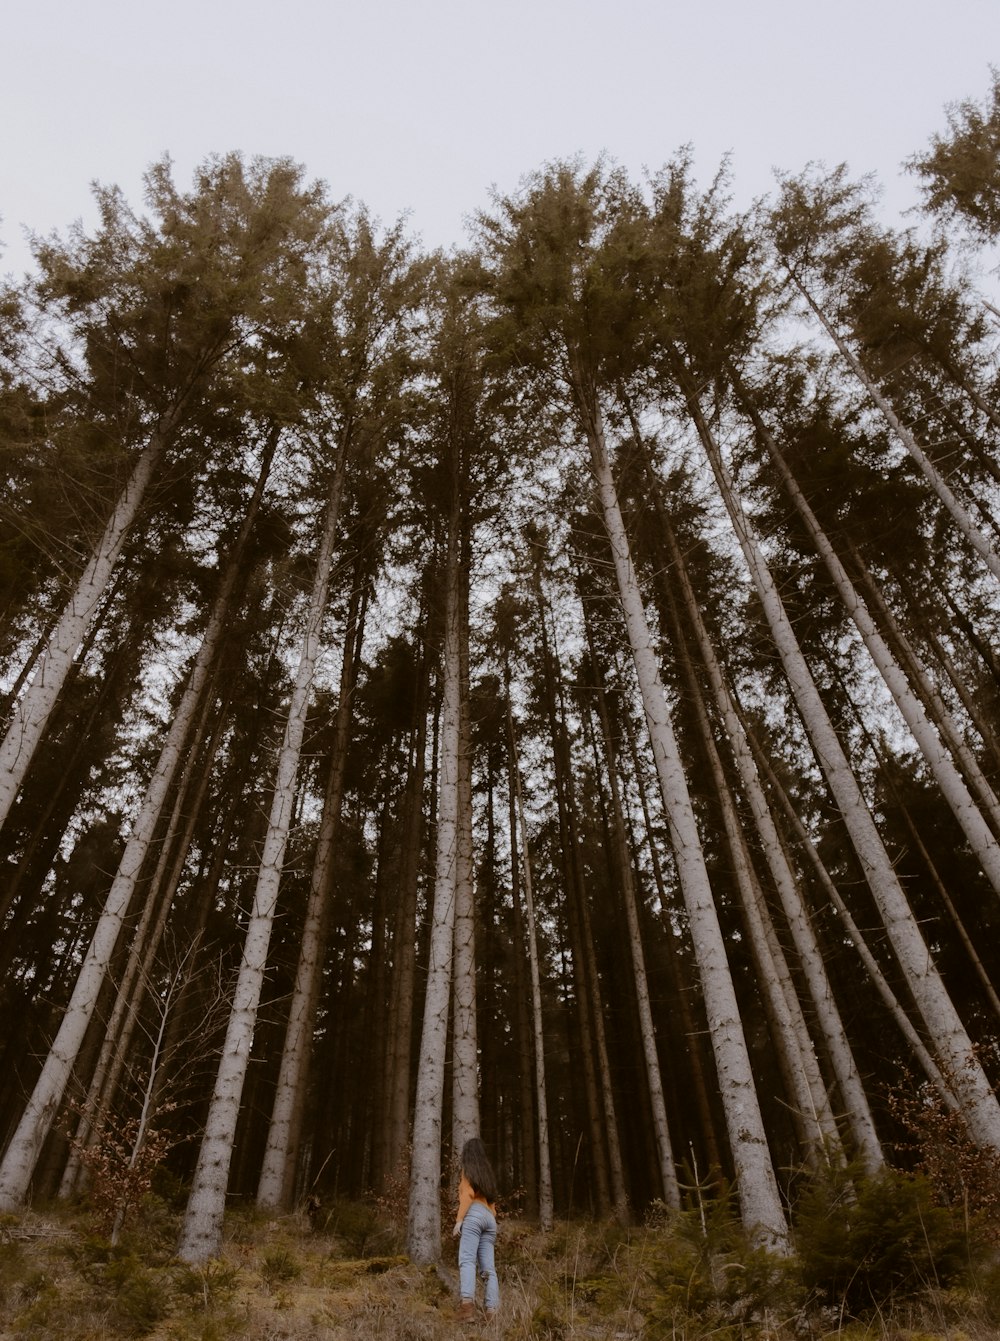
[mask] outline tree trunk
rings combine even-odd
[[[92,734],[115,694],[121,677],[119,669],[126,670],[133,661],[128,645],[121,645],[111,659],[110,666],[106,661],[100,686],[86,717],[74,721],[74,742],[68,757],[64,759],[58,780],[46,799],[45,806],[21,852],[17,867],[6,875],[4,887],[0,891],[0,923],[7,923],[3,927],[3,942],[0,946],[0,979],[5,975],[17,943],[17,933],[29,913],[30,898],[23,888],[34,865],[37,873],[36,892],[50,866],[64,831],[78,802],[78,796],[64,797],[67,788],[85,775],[92,761]],[[81,652],[83,656],[100,622],[100,617],[93,622]],[[60,831],[58,819],[47,831],[47,826],[54,814],[61,814],[63,827]],[[67,678],[67,688],[80,664],[78,659]],[[8,922],[8,913],[16,906],[14,914]]]
[[[679,587],[680,597],[748,801],[767,867],[772,878],[804,975],[815,1015],[843,1100],[854,1143],[869,1173],[882,1166],[883,1158],[870,1109],[806,907],[770,811],[746,734],[701,612],[691,581],[685,556],[666,511],[650,458],[627,396],[622,396],[636,444],[641,449],[646,476],[669,559],[669,570]],[[688,652],[683,659],[696,703],[700,701],[700,691]],[[680,646],[684,646],[680,617],[671,591],[667,591]],[[817,1113],[829,1108],[826,1094],[818,1095]],[[707,748],[718,757],[711,735],[706,731]],[[807,1064],[814,1051],[808,1040]],[[705,715],[703,702],[698,720]],[[729,822],[734,834],[739,830]]]
[[[623,1226],[629,1223],[630,1215],[625,1185],[618,1124],[615,1108],[599,975],[597,967],[588,903],[581,889],[580,909],[580,934],[583,946],[585,967],[585,985],[590,997],[590,1012],[594,1034],[599,1083],[605,1126],[613,1208],[616,1220]]]
[[[522,882],[524,891],[526,928],[530,973],[535,1072],[535,1103],[537,1114],[538,1146],[538,1211],[541,1230],[548,1233],[553,1227],[553,1195],[549,1141],[548,1108],[546,1085],[545,1044],[530,851],[521,785],[517,746],[509,693],[510,675],[506,669],[506,690],[507,725],[510,760],[510,783],[515,801],[520,838]]]
[[[228,603],[238,572],[238,564],[229,567],[188,680],[130,835],[67,1009],[20,1124],[0,1167],[0,1208],[18,1205],[27,1191],[38,1154],[60,1104],[93,1011],[132,898],[214,662],[225,627]],[[248,529],[246,518],[237,549]],[[257,487],[263,489],[263,473]]]
[[[459,778],[461,743],[461,630],[459,549],[456,510],[453,506],[446,561],[442,699],[435,872],[428,969],[413,1124],[407,1251],[414,1263],[428,1264],[439,1260],[441,1245],[440,1194],[443,1098],[456,917],[456,887],[459,859]]]
[[[754,961],[781,1073],[793,1106],[793,1117],[807,1162],[815,1168],[825,1159],[840,1162],[842,1148],[813,1045],[783,951],[777,941],[769,911],[753,865],[711,729],[701,689],[674,609],[677,652],[688,688],[688,701],[692,706],[722,816],[722,826],[741,903],[744,924]]]
[[[593,996],[588,984],[588,973],[580,909],[584,899],[569,744],[564,725],[557,711],[558,661],[550,645],[547,627],[547,608],[541,580],[540,555],[536,550],[532,570],[532,583],[538,616],[542,670],[542,697],[551,743],[559,827],[559,851],[562,867],[562,888],[575,992],[577,1033],[591,1161],[594,1205],[598,1217],[605,1217],[611,1209],[610,1171],[606,1149],[593,1022]]]
[[[926,1075],[942,1096],[950,1111],[958,1111],[958,1104],[940,1070],[883,973],[854,918],[841,896],[785,790],[771,766],[763,749],[744,721],[743,726],[745,736],[753,751],[758,768],[778,801],[801,850],[809,862],[825,894],[837,912],[847,936],[862,961],[868,975],[900,1031],[920,1063]]]
[[[743,387],[737,377],[748,411],[817,550],[825,565],[847,611],[853,621],[937,783],[995,891],[1000,895],[1000,846],[969,793],[948,751],[929,720],[921,703],[879,632],[867,607],[855,589],[844,567],[788,467],[773,436],[747,401]]]
[[[678,874],[695,946],[745,1224],[757,1239],[779,1250],[787,1249],[787,1227],[769,1150],[723,938],[652,639],[639,591],[606,449],[602,419],[595,387],[586,385],[576,369],[576,393],[587,436],[604,521],[612,553],[618,588],[659,778],[664,810],[669,822]]]
[[[471,735],[469,715],[468,620],[467,565],[463,564],[461,587],[461,636],[460,725],[458,768],[458,815],[453,993],[452,1059],[453,1077],[452,1144],[459,1155],[466,1140],[480,1135],[477,1016],[476,1011],[476,917],[473,860],[471,750]]]
[[[510,681],[509,660],[504,657],[505,708],[507,716],[506,759],[508,822],[511,868],[511,919],[514,1004],[517,1047],[514,1064],[517,1072],[519,1101],[515,1126],[513,1170],[515,1185],[523,1186],[525,1205],[540,1215],[539,1165],[536,1134],[538,1130],[533,986],[531,978],[529,932],[522,907],[522,871],[526,860],[530,862],[530,852],[522,851],[518,793],[521,780],[513,774],[515,745],[509,740],[512,723],[509,688]],[[496,1024],[493,1031],[496,1051],[503,1045]],[[551,1203],[551,1172],[549,1172],[549,1198]]]
[[[429,664],[424,652],[418,672],[409,766],[403,810],[398,904],[393,937],[393,967],[389,1019],[386,1091],[388,1098],[386,1132],[386,1172],[394,1179],[401,1174],[408,1139],[412,1041],[412,1025],[415,979],[415,938],[421,840],[423,825],[423,802],[429,686]]]
[[[764,792],[749,743],[691,585],[683,553],[671,526],[661,514],[673,571],[679,585],[684,605],[750,806],[767,864],[808,985],[810,997],[847,1113],[853,1139],[868,1172],[873,1172],[882,1165],[883,1159],[872,1116],[814,932],[794,874],[787,859]]]
[[[920,633],[939,664],[964,708],[973,728],[979,735],[990,758],[993,771],[1000,769],[1000,741],[980,709],[980,705],[951,655],[933,630],[924,627]],[[996,795],[991,786],[991,794]]]
[[[636,893],[625,833],[621,792],[617,770],[617,757],[602,679],[597,665],[591,625],[587,612],[586,603],[582,601],[592,676],[595,688],[611,797],[613,843],[626,919],[644,1063],[658,1158],[663,1201],[672,1209],[680,1210],[681,1200],[668,1124],[661,1072],[636,900]]]
[[[109,519],[101,539],[55,627],[27,689],[15,706],[13,717],[0,748],[0,828],[4,824],[42,736],[91,619],[105,591],[128,532],[144,500],[148,486],[171,437],[172,424],[168,418],[160,422],[137,461]],[[7,1185],[0,1174],[0,1205]],[[23,1150],[18,1156],[19,1163],[25,1158]]]
[[[296,780],[330,579],[346,464],[346,444],[342,439],[326,511],[304,635],[278,763],[268,825],[229,1023],[178,1247],[178,1256],[192,1264],[200,1263],[219,1253],[229,1172],[238,1115],[250,1055],[285,852],[294,805]]]
[[[363,596],[365,577],[357,564],[343,643],[344,648],[328,778],[284,1042],[257,1196],[258,1205],[264,1209],[288,1209],[293,1198],[297,1156],[301,1135],[313,1029],[320,988],[331,893],[333,859],[341,815],[354,688],[367,603]]]
[[[850,544],[850,553],[869,604],[887,639],[895,647],[897,658],[916,687],[928,715],[935,725],[944,744],[957,762],[983,813],[983,817],[990,825],[995,839],[1000,830],[1000,803],[930,674],[863,562],[855,547]],[[929,644],[940,654],[941,649],[932,632],[927,630]]]
[[[948,913],[997,1019],[1000,1023],[1000,998],[984,965],[973,940],[963,922],[943,880],[923,841],[907,806],[897,797],[904,820],[914,846],[928,870],[937,893]]]
[[[791,688],[822,769],[832,791],[882,917],[892,945],[938,1054],[949,1085],[961,1099],[971,1134],[978,1143],[1000,1150],[1000,1107],[975,1056],[972,1043],[939,974],[910,907],[799,648],[784,607],[734,489],[729,472],[695,401],[688,399],[691,410],[745,556]]]
[[[79,1119],[59,1191],[60,1198],[70,1197],[78,1187],[84,1149],[93,1148],[97,1133],[93,1121],[106,1113],[111,1105],[140,1015],[143,995],[164,932],[173,897],[197,815],[193,811],[186,826],[186,839],[173,864],[172,879],[166,878],[173,848],[176,840],[212,704],[211,686],[214,681],[214,671],[205,693],[200,717],[187,750],[187,758],[177,790],[167,831],[160,845],[160,853],[142,912],[129,946],[128,958],[117,987],[114,1004],[104,1029],[104,1038]],[[199,797],[204,798],[214,748],[206,761],[201,761]],[[217,729],[213,743],[217,747],[219,736]]]
[[[863,367],[853,352],[793,271],[788,271],[793,282],[838,349],[881,412],[898,440],[908,453],[963,535],[975,551],[979,554],[995,577],[1000,581],[1000,558],[979,529],[909,430],[899,420],[892,407]]]
[[[647,780],[643,775],[635,732],[630,714],[626,713],[621,717],[628,737],[629,750],[647,838],[647,848],[660,906],[660,919],[665,933],[664,940],[673,992],[672,1006],[679,1018],[681,1035],[690,1067],[698,1118],[699,1135],[703,1141],[708,1167],[719,1170],[723,1167],[723,1156],[716,1131],[717,1121],[709,1097],[709,1082],[707,1071],[711,1063],[704,1054],[703,1041],[705,1033],[692,1008],[687,973],[679,958],[676,945],[676,931],[671,918],[672,900],[668,893],[657,846],[653,839],[653,826],[647,793]],[[630,849],[637,855],[640,846],[630,825]]]

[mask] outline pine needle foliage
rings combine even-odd
[[[871,1177],[858,1178],[858,1167],[844,1166],[825,1169],[813,1178],[799,1200],[795,1224],[795,1239],[802,1281],[820,1304],[834,1306],[842,1316],[864,1316],[890,1309],[894,1304],[914,1298],[931,1289],[947,1288],[961,1279],[980,1252],[980,1244],[961,1219],[937,1201],[933,1186],[925,1176],[886,1169]]]

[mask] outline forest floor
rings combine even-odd
[[[853,1319],[839,1306],[803,1289],[794,1264],[757,1254],[751,1260],[699,1246],[674,1226],[652,1223],[628,1230],[589,1222],[561,1223],[548,1235],[520,1219],[502,1220],[497,1251],[502,1297],[496,1321],[457,1322],[455,1244],[449,1239],[440,1265],[421,1269],[401,1253],[401,1230],[368,1204],[340,1203],[309,1220],[299,1215],[270,1219],[238,1212],[229,1217],[223,1255],[202,1268],[190,1268],[173,1257],[179,1215],[155,1197],[115,1247],[94,1232],[93,1218],[80,1208],[0,1217],[0,1341],[115,1341],[119,1338],[176,1341],[437,1341],[462,1335],[507,1341],[548,1337],[553,1341],[659,1341],[820,1341],[883,1338],[887,1341],[995,1341],[1000,1335],[1000,1309],[990,1307],[990,1290],[963,1285],[944,1290],[931,1282]]]

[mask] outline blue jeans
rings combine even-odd
[[[496,1221],[492,1213],[483,1202],[473,1201],[462,1221],[458,1253],[461,1299],[475,1301],[475,1285],[477,1269],[485,1279],[485,1306],[488,1311],[496,1311],[500,1295],[495,1267],[494,1251],[497,1231]]]

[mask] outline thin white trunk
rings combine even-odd
[[[889,938],[945,1072],[963,1106],[964,1115],[975,1141],[1000,1151],[1000,1106],[975,1055],[973,1045],[937,970],[819,694],[800,649],[776,587],[734,487],[729,471],[695,401],[689,405],[749,568],[787,678],[821,768],[836,801],[888,933]]]
[[[674,990],[679,1032],[690,1059],[693,1094],[692,1098],[710,1166],[722,1168],[723,1160],[718,1147],[714,1115],[712,1111],[699,1039],[703,1031],[694,1016],[684,971],[681,967],[675,942],[676,930],[671,921],[672,896],[667,891],[659,853],[654,839],[655,827],[649,806],[647,770],[640,756],[631,713],[624,712],[621,719],[628,742],[632,774],[642,814],[646,848],[657,894],[660,920],[666,934],[664,944]],[[625,812],[629,827],[630,850],[637,855],[642,845],[628,812]]]
[[[869,977],[928,1078],[941,1094],[950,1110],[957,1111],[958,1105],[940,1070],[892,989],[870,949],[864,936],[846,905],[805,827],[757,742],[751,740],[741,716],[744,736],[751,744],[759,768],[778,800],[800,847],[806,856],[827,897],[840,918],[845,935],[858,953]]]
[[[675,855],[675,859],[697,959],[744,1220],[749,1230],[761,1241],[781,1250],[787,1247],[787,1226],[769,1150],[729,965],[686,780],[659,671],[655,648],[640,595],[605,445],[603,426],[596,395],[580,395],[604,521],[612,552],[617,582]]]
[[[581,1005],[587,1003],[581,1017],[582,1029],[591,1031],[597,1068],[594,1079],[603,1113],[603,1131],[606,1147],[611,1200],[616,1220],[623,1225],[629,1224],[630,1213],[625,1183],[618,1119],[615,1107],[599,974],[595,954],[589,903],[578,856],[576,867],[576,905],[578,925],[578,945],[574,949],[574,960],[579,955]],[[553,625],[552,654],[556,677],[561,739],[567,768],[564,776],[566,807],[572,833],[576,835],[578,823],[574,784],[569,767],[567,716],[556,629]],[[595,1142],[595,1154],[600,1147]]]
[[[891,405],[842,337],[794,273],[788,271],[797,288],[859,380],[871,396],[899,441],[911,457],[963,535],[984,561],[996,578],[1000,581],[1000,558],[916,440],[913,434],[902,424]]]
[[[671,527],[665,527],[674,573],[677,577],[699,649],[761,841],[763,852],[779,898],[806,981],[823,1039],[845,1105],[853,1139],[868,1172],[874,1172],[884,1161],[870,1108],[824,964],[822,954],[770,810],[747,737],[693,591],[681,551]]]
[[[224,626],[225,606],[220,600],[215,607],[112,884],[69,1003],[31,1097],[0,1167],[0,1209],[18,1205],[27,1193],[39,1153],[60,1104],[94,1010],[170,787],[182,758],[183,749],[213,665]]]
[[[659,1163],[663,1201],[673,1209],[680,1209],[681,1199],[669,1127],[646,969],[633,873],[625,836],[624,815],[614,744],[604,688],[600,682],[590,624],[584,605],[584,620],[595,684],[599,718],[603,737],[606,769],[611,795],[613,830],[622,899],[624,905],[646,1077]],[[595,765],[599,771],[601,766],[595,738]]]
[[[278,1078],[257,1194],[257,1205],[264,1210],[288,1209],[294,1170],[289,1164],[293,1143],[292,1125],[298,1087],[304,1080],[307,1057],[312,1038],[315,998],[319,982],[322,908],[327,892],[326,870],[322,870],[324,850],[331,846],[336,824],[325,807],[319,838],[297,967]]]
[[[925,628],[920,632],[939,663],[959,700],[962,704],[975,731],[979,734],[986,749],[992,757],[994,771],[1000,764],[1000,741],[986,720],[974,695],[949,652],[932,629]]]
[[[196,816],[197,802],[187,823],[187,838],[175,860],[171,879],[163,883],[183,806],[213,703],[211,688],[215,680],[218,651],[230,612],[230,604],[243,564],[245,551],[258,514],[281,430],[274,428],[268,436],[254,488],[217,591],[199,655],[208,672],[192,678],[178,706],[178,715],[187,721],[201,698],[200,718],[182,747],[187,759],[176,792],[171,819],[149,887],[149,893],[131,941],[128,958],[120,983],[59,1190],[59,1197],[72,1196],[82,1171],[82,1151],[94,1144],[93,1119],[116,1087],[138,1018],[135,1000],[136,988],[146,982],[162,937]],[[211,759],[201,762],[204,773],[198,795],[204,795]],[[216,729],[210,759],[219,743]],[[188,701],[192,687],[197,697]]]
[[[648,1090],[660,1170],[664,1202],[673,1209],[680,1209],[681,1201],[669,1128],[646,970],[641,938],[641,932],[630,864],[623,867],[622,885],[637,1006]]]
[[[794,504],[799,513],[848,613],[851,617],[937,783],[994,890],[1000,895],[1000,846],[970,794],[949,752],[929,720],[920,701],[881,635],[867,607],[851,581],[843,564],[817,519],[771,434],[755,414],[754,420]]]
[[[83,1153],[95,1144],[99,1129],[94,1126],[95,1118],[102,1114],[117,1085],[139,1016],[139,998],[165,927],[173,892],[163,885],[171,847],[177,833],[179,813],[196,759],[196,744],[200,737],[208,704],[208,695],[195,736],[195,745],[187,750],[187,760],[175,797],[168,829],[160,845],[160,853],[138,924],[132,936],[127,961],[116,991],[114,1004],[107,1021],[100,1051],[76,1128],[58,1192],[59,1199],[71,1197],[77,1189],[83,1169]]]
[[[162,866],[159,862],[150,888],[159,888],[160,880],[164,880],[156,923],[152,928],[140,969],[140,992],[144,982],[149,980],[188,855],[193,837],[211,779],[212,765],[222,739],[223,730],[226,724],[224,709],[218,718],[206,751],[195,760],[200,774],[197,786],[190,790],[188,777],[181,781],[175,813],[178,824],[183,810],[188,812],[178,843],[174,823],[164,842],[164,850],[174,849],[169,871],[161,876]],[[132,1038],[139,1023],[139,1011],[134,1005],[129,1011],[122,1030],[114,1063],[109,1070],[100,1100],[102,1105],[108,1103],[117,1086],[122,1069],[129,1056]],[[206,699],[206,715],[215,705],[210,694]],[[191,928],[185,926],[185,937],[191,937]],[[201,929],[195,933],[195,940],[200,939]]]
[[[196,1265],[218,1254],[221,1246],[224,1211],[234,1139],[259,1004],[286,846],[293,815],[296,780],[328,592],[344,477],[345,449],[342,443],[327,507],[303,639],[281,750],[265,840],[232,1008],[178,1248],[180,1259]]]
[[[766,897],[746,846],[745,837],[739,832],[744,851],[743,863],[751,896],[758,915],[776,980],[780,983],[789,1025],[789,1037],[797,1046],[797,1064],[806,1087],[804,1097],[810,1105],[793,1116],[803,1134],[807,1162],[817,1167],[822,1163],[835,1165],[844,1163],[844,1147],[798,992],[792,979],[784,949],[779,939]],[[724,804],[736,814],[730,797]],[[797,1065],[794,1054],[791,1065]]]
[[[878,588],[872,576],[864,570],[863,562],[855,547],[850,545],[852,556],[859,569],[871,605],[895,644],[901,659],[943,741],[954,757],[985,815],[989,817],[994,835],[1000,831],[1000,803],[929,671]],[[932,632],[928,630],[930,644],[941,650]],[[984,736],[984,742],[989,744],[988,736]]]
[[[442,1113],[453,958],[458,857],[461,643],[457,539],[451,526],[447,567],[435,878],[430,934],[428,975],[422,1029],[413,1124],[407,1250],[414,1263],[427,1264],[439,1260],[441,1248],[440,1198]]]
[[[612,1202],[616,1219],[622,1226],[629,1223],[630,1215],[625,1183],[618,1121],[615,1107],[599,974],[597,967],[588,903],[583,898],[580,907],[581,938],[585,960],[584,990],[589,992],[591,1000],[591,1014],[607,1143]]]
[[[97,606],[103,596],[129,530],[141,506],[149,484],[170,437],[170,425],[162,422],[142,451],[108,521],[101,539],[56,625],[25,692],[14,707],[13,718],[0,747],[0,828],[6,821]]]
[[[794,1107],[793,1114],[808,1163],[817,1166],[824,1157],[838,1159],[842,1149],[817,1058],[783,951],[778,943],[764,895],[757,878],[709,723],[700,687],[692,673],[689,700],[693,702],[718,799],[747,932],[767,1013],[772,1027],[781,1072]]]
[[[984,992],[1000,1023],[1000,997],[981,958],[975,943],[969,933],[932,858],[925,845],[907,807],[902,803],[901,808],[910,837],[928,872],[942,902],[962,943],[979,979]]]
[[[354,680],[354,650],[357,643],[356,608],[345,635],[332,759],[315,854],[297,967],[263,1163],[257,1191],[257,1204],[263,1209],[288,1208],[294,1191],[295,1160],[299,1142],[299,1129],[326,943],[326,917],[335,844],[342,809],[344,768],[348,743],[351,693]]]
[[[535,1063],[535,1080],[538,1132],[539,1192],[539,1217],[541,1229],[545,1232],[552,1230],[554,1210],[549,1139],[541,988],[533,894],[532,870],[516,740],[509,698],[508,683],[507,720],[511,759],[511,777],[515,793],[520,842],[530,974]]]
[[[412,1020],[415,979],[415,946],[420,836],[423,826],[423,809],[429,675],[425,648],[421,655],[408,773],[403,808],[402,849],[399,876],[399,903],[394,927],[392,988],[390,1000],[386,1090],[388,1097],[386,1170],[390,1176],[398,1176],[406,1154],[410,1087]]]
[[[538,613],[545,716],[549,726],[559,825],[559,853],[565,914],[576,999],[579,1052],[592,1166],[592,1200],[602,1218],[610,1211],[609,1161],[605,1152],[610,1139],[601,1114],[602,1104],[595,1063],[593,993],[589,985],[583,929],[582,906],[586,897],[581,866],[577,812],[565,715],[555,687],[563,682],[557,648],[550,640],[548,629],[550,610],[541,581],[542,552],[537,547],[533,553],[532,582]]]
[[[129,1170],[134,1168],[144,1148],[150,1126],[156,1114],[155,1097],[158,1077],[164,1052],[168,1020],[180,988],[187,976],[186,961],[194,957],[197,950],[197,943],[192,943],[187,949],[180,963],[170,978],[163,996],[158,999],[158,1022],[145,1082],[143,1089],[143,1098],[138,1122],[128,1163]],[[125,1216],[124,1210],[119,1210],[114,1222],[110,1241],[114,1246],[118,1243]]]
[[[456,873],[456,900],[453,979],[452,1065],[453,1071],[452,1145],[459,1153],[465,1141],[480,1134],[476,992],[475,903],[473,860],[471,750],[468,695],[468,655],[463,582],[461,681],[458,795],[458,863]]]

